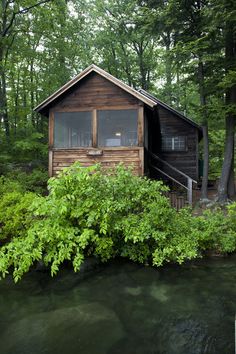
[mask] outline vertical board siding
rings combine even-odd
[[[197,128],[196,128],[187,122],[174,115],[174,114],[166,109],[159,107],[158,112],[159,113],[160,127],[162,135],[179,136],[186,136],[187,140],[187,147],[186,151],[161,151],[161,158],[169,163],[192,178],[198,180],[198,139]],[[177,179],[179,179],[179,175],[176,175]],[[165,168],[163,165],[163,169],[165,172]]]
[[[72,92],[67,92],[64,98],[61,98],[59,102],[54,106],[54,110],[58,110],[62,109],[69,110],[73,110],[90,107],[91,108],[103,108],[103,110],[106,106],[108,110],[112,106],[126,106],[133,105],[138,106],[139,100],[133,96],[103,77],[95,73],[88,74],[88,76],[78,83],[77,87],[73,88]]]

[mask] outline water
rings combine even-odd
[[[83,279],[68,269],[64,269],[56,278],[51,279],[48,274],[36,272],[29,274],[19,284],[14,285],[10,279],[0,282],[0,354],[109,354],[203,354],[234,354],[234,318],[236,310],[236,255],[229,258],[203,261],[181,266],[169,266],[158,270],[126,262],[118,261],[103,267]]]

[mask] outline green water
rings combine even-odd
[[[68,269],[64,269],[57,278],[52,279],[47,274],[36,272],[26,276],[20,284],[14,285],[10,279],[0,282],[0,354],[58,354],[62,353],[75,354],[158,354],[203,354],[229,354],[234,353],[234,320],[236,309],[236,256],[227,259],[209,260],[183,266],[169,266],[158,270],[118,261],[97,270],[83,279]]]

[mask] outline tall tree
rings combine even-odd
[[[156,64],[154,59],[157,49],[155,45],[155,37],[145,32],[143,25],[143,21],[141,9],[136,0],[127,1],[123,0],[107,1],[95,0],[92,2],[94,6],[89,9],[89,17],[93,24],[95,19],[100,25],[94,27],[94,39],[92,45],[99,53],[96,59],[103,67],[116,76],[125,81],[130,85],[134,87],[141,87],[148,90],[155,73]]]
[[[150,15],[147,21],[151,21],[159,34],[160,38],[172,38],[172,60],[171,69],[167,70],[166,78],[166,86],[168,91],[173,90],[172,96],[169,93],[169,99],[172,104],[176,104],[173,98],[174,88],[173,81],[177,81],[179,89],[181,82],[189,85],[194,83],[197,88],[198,100],[198,107],[195,107],[195,115],[202,127],[203,133],[203,151],[204,163],[201,194],[201,199],[207,201],[209,161],[209,143],[208,126],[214,116],[209,113],[212,102],[212,98],[217,96],[219,79],[216,75],[216,67],[218,77],[222,74],[223,68],[219,64],[222,55],[221,50],[221,35],[216,29],[212,29],[210,18],[212,14],[211,8],[212,4],[210,0],[178,0],[160,1],[147,0],[146,4],[149,8]],[[179,92],[177,91],[178,102],[177,106],[181,108],[179,96]],[[170,67],[167,56],[165,59],[167,68]],[[179,68],[181,65],[181,74],[179,74]],[[187,98],[188,104],[190,104],[190,98]],[[185,112],[187,107],[183,107]],[[167,74],[170,70],[171,74]],[[153,11],[153,6],[156,11]]]
[[[218,189],[218,201],[222,203],[227,201],[227,198],[235,194],[234,175],[234,139],[235,129],[236,107],[236,14],[236,6],[235,1],[228,1],[216,1],[215,9],[217,12],[217,20],[224,18],[222,31],[224,36],[225,60],[225,75],[222,83],[225,90],[225,102],[226,108],[225,127],[226,131],[225,146],[224,159]]]
[[[6,137],[8,141],[10,137],[10,127],[8,114],[7,103],[7,95],[6,72],[6,65],[9,51],[14,41],[17,34],[17,30],[15,27],[16,22],[18,17],[23,15],[29,12],[34,8],[53,0],[43,0],[33,3],[28,1],[8,0],[1,0],[0,5],[0,12],[1,16],[0,21],[0,108],[0,120],[3,121]]]

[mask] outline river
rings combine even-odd
[[[34,272],[27,274],[19,284],[15,285],[10,278],[0,281],[0,354],[144,354],[233,354],[235,341],[234,334],[234,323],[236,308],[236,255],[226,258],[206,259],[180,266],[171,265],[156,269],[118,260],[97,268],[85,275],[75,274],[72,270],[65,268],[54,279],[44,272]]]

